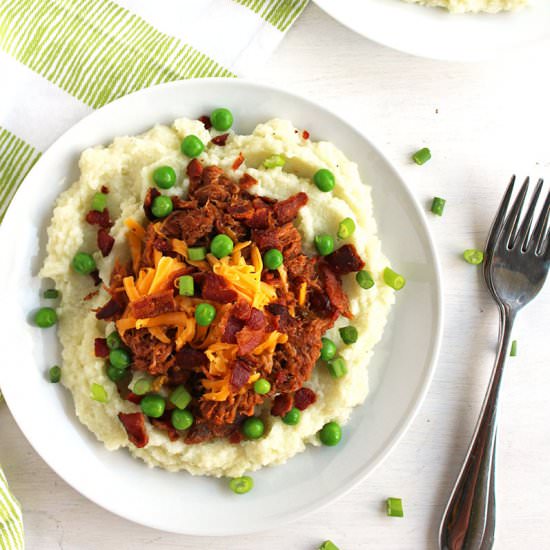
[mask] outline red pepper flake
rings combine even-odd
[[[225,133],[212,138],[211,141],[212,143],[219,146],[224,146],[229,136],[229,133]]]
[[[109,193],[109,189],[106,185],[102,185],[101,190],[100,188],[101,193],[107,194]]]
[[[302,135],[303,139],[305,140],[309,139],[310,135],[310,134],[307,130],[303,130]]]
[[[112,249],[115,242],[115,239],[110,235],[106,229],[100,228],[97,234],[97,244],[99,249],[104,257],[108,256]]]
[[[235,160],[232,166],[233,170],[237,170],[243,163],[245,159],[242,153],[242,151]]]
[[[94,343],[94,352],[96,357],[106,358],[109,354],[109,348],[107,345],[107,340],[104,338],[95,338]]]
[[[211,121],[209,116],[205,115],[199,117],[198,121],[202,122],[206,130],[209,130],[212,126]]]

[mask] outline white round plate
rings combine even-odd
[[[481,13],[451,14],[445,9],[405,3],[401,0],[314,0],[323,10],[344,25],[369,39],[397,50],[419,56],[437,59],[457,61],[478,61],[490,59],[544,42],[550,47],[550,0],[529,0],[529,6],[517,11],[494,14]]]
[[[64,480],[97,504],[125,518],[166,531],[199,535],[225,535],[266,530],[316,509],[348,491],[380,463],[408,427],[426,392],[432,375],[440,339],[442,314],[440,279],[435,252],[421,210],[395,169],[363,135],[339,118],[316,104],[287,92],[240,80],[210,79],[170,83],[124,97],[89,115],[64,134],[41,158],[21,186],[0,228],[0,247],[3,259],[0,268],[1,299],[0,336],[1,361],[0,385],[15,420],[38,453]],[[227,488],[227,481],[151,469],[125,451],[109,452],[77,419],[70,394],[60,385],[53,385],[46,380],[47,368],[61,360],[54,329],[42,330],[29,324],[29,315],[39,305],[42,286],[37,274],[44,257],[47,228],[56,196],[78,177],[78,157],[86,147],[109,143],[115,136],[141,133],[157,123],[169,123],[181,116],[198,117],[223,104],[235,114],[236,132],[250,132],[258,123],[274,117],[286,117],[298,127],[309,129],[313,140],[331,140],[359,165],[364,180],[372,185],[375,210],[384,250],[397,270],[407,275],[407,285],[399,294],[382,342],[377,346],[371,368],[373,391],[365,404],[355,410],[339,447],[310,448],[281,466],[266,468],[254,474],[255,490],[244,496],[236,496]]]

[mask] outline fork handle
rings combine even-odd
[[[494,470],[494,459],[497,425],[497,417],[498,399],[504,365],[508,352],[514,316],[509,310],[502,307],[500,311],[499,340],[498,351],[489,386],[469,449],[443,516],[439,536],[440,550],[475,550],[491,548],[494,539],[495,495]]]

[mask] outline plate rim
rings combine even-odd
[[[385,448],[378,453],[368,466],[362,466],[356,477],[325,497],[314,501],[292,517],[278,518],[270,527],[252,527],[248,529],[226,530],[206,534],[202,530],[169,528],[147,518],[135,517],[131,512],[125,513],[110,506],[109,502],[101,502],[86,489],[81,489],[68,479],[41,454],[20,424],[10,405],[10,390],[4,393],[6,403],[14,420],[25,438],[41,459],[68,485],[91,502],[115,515],[138,524],[165,532],[194,536],[231,536],[261,532],[299,520],[321,509],[344,496],[370,476],[388,457],[411,426],[425,400],[433,379],[441,346],[444,322],[443,283],[439,256],[424,213],[418,201],[397,168],[370,138],[366,137],[364,133],[332,109],[320,102],[314,101],[290,89],[246,78],[235,79],[220,77],[211,77],[191,80],[178,80],[145,88],[121,97],[102,107],[89,113],[65,131],[45,150],[22,182],[7,209],[4,220],[0,227],[0,245],[7,234],[6,221],[11,219],[10,209],[14,213],[13,205],[18,204],[22,196],[21,190],[27,187],[27,183],[44,160],[56,152],[59,142],[64,142],[72,133],[76,132],[100,111],[117,109],[119,104],[127,101],[129,97],[145,96],[163,89],[184,87],[202,86],[208,83],[239,87],[244,86],[278,93],[311,105],[326,112],[335,118],[343,125],[360,136],[393,173],[414,209],[427,243],[425,250],[431,258],[435,277],[434,282],[434,329],[428,348],[430,357],[425,366],[425,374],[414,403],[408,409],[403,423],[389,434]],[[2,377],[0,368],[0,381]]]

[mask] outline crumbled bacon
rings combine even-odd
[[[109,354],[109,348],[107,345],[107,340],[104,338],[95,338],[94,343],[94,352],[96,357],[104,358],[108,356]]]
[[[115,242],[115,239],[110,235],[106,229],[100,228],[97,234],[97,244],[99,249],[104,257],[107,257],[110,253],[112,249]]]
[[[96,318],[100,320],[114,320],[121,315],[124,310],[123,306],[119,302],[112,298],[106,304],[96,311]]]
[[[308,200],[307,194],[303,192],[300,192],[286,199],[275,204],[273,208],[278,222],[284,224],[293,221],[296,217],[300,208],[307,204]]]
[[[239,154],[232,164],[232,168],[233,170],[237,170],[243,163],[245,159],[242,153],[239,153]]]
[[[176,311],[176,304],[172,289],[144,296],[134,301],[130,304],[131,316],[136,319],[155,317],[162,314]]]
[[[229,136],[229,133],[225,133],[212,138],[211,141],[212,143],[219,146],[224,146]]]
[[[202,296],[204,299],[221,303],[231,303],[236,301],[238,297],[237,292],[230,287],[229,284],[225,278],[214,273],[209,272],[204,275],[202,286]]]
[[[241,177],[239,181],[239,185],[244,189],[248,189],[258,183],[258,181],[248,173],[244,173]]]
[[[353,318],[350,311],[349,300],[342,287],[340,279],[327,264],[321,262],[319,265],[319,269],[322,281],[323,281],[327,297],[334,309],[349,318]]]
[[[304,387],[295,392],[294,399],[294,406],[300,410],[300,412],[304,410],[316,401],[316,394],[309,388]]]
[[[197,119],[204,124],[204,126],[206,130],[209,130],[212,126],[211,121],[209,116],[205,115],[202,116]]]
[[[169,420],[165,419],[150,419],[153,426],[161,430],[166,432],[171,442],[175,441],[179,438],[179,434],[172,425]]]
[[[138,395],[130,391],[128,393],[125,398],[126,400],[138,405],[140,404],[144,396],[140,395]]]
[[[325,257],[325,260],[336,275],[344,275],[361,270],[365,264],[357,252],[354,245],[350,244],[345,244],[330,254]]]
[[[106,194],[110,193],[109,192],[109,188],[105,185],[102,185],[100,189],[101,193]]]
[[[156,220],[156,218],[152,212],[152,205],[155,198],[162,194],[155,188],[151,187],[147,191],[143,206],[146,217],[150,221]]]
[[[142,448],[146,446],[149,440],[145,424],[145,419],[144,414],[140,412],[132,413],[125,413],[121,412],[117,415],[126,430],[129,440],[138,448]]]
[[[230,382],[232,386],[235,390],[238,390],[247,383],[251,372],[249,367],[242,361],[236,361],[233,366],[231,374]]]
[[[102,282],[102,281],[99,274],[99,270],[96,269],[90,273],[90,277],[91,277],[93,281],[95,286],[99,286]]]
[[[185,346],[180,350],[176,353],[175,357],[176,361],[176,365],[183,367],[189,370],[207,366],[209,361],[204,352],[194,349],[189,346]]]
[[[307,130],[303,130],[302,135],[303,139],[305,140],[309,139],[310,135],[310,134]]]
[[[112,220],[111,222],[109,211],[106,207],[102,212],[91,210],[87,213],[85,218],[87,222],[91,225],[96,225],[100,227],[105,229],[109,229],[113,224]]]
[[[283,393],[285,394],[280,394],[275,397],[271,410],[271,414],[274,416],[283,416],[291,410],[293,405],[293,396],[288,393]]]
[[[186,172],[189,178],[194,179],[200,178],[202,174],[203,170],[203,166],[199,160],[195,158],[191,160],[187,166]]]

